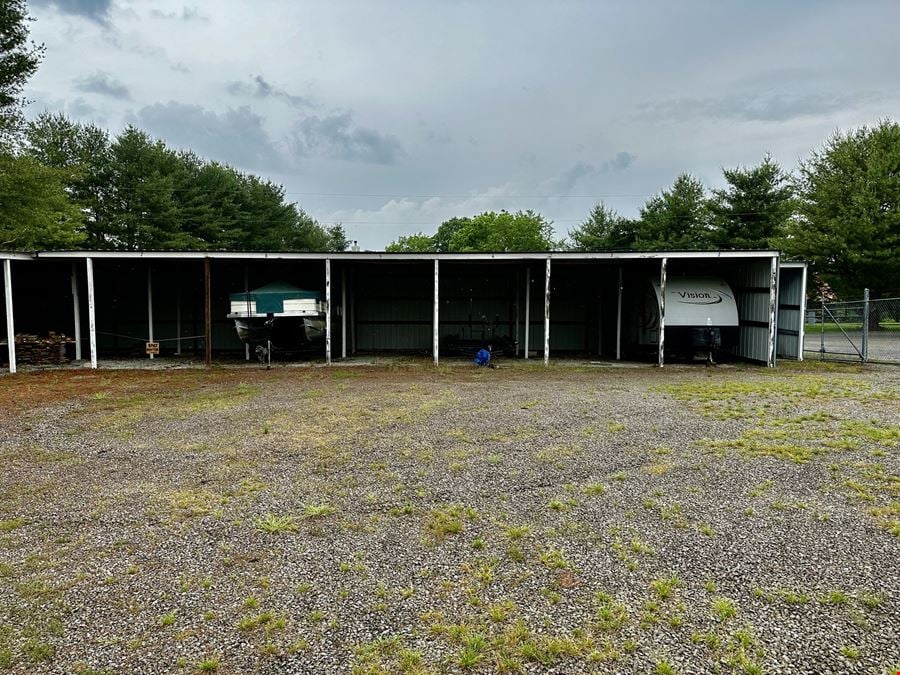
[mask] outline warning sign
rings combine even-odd
[[[149,355],[158,355],[160,352],[159,342],[146,342],[146,353]]]

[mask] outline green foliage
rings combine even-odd
[[[487,212],[472,217],[454,218],[443,222],[432,238],[420,233],[400,238],[385,247],[388,252],[503,252],[548,251],[558,246],[553,240],[552,223],[531,210],[512,213],[505,211]]]
[[[795,208],[791,178],[770,155],[766,155],[758,166],[723,170],[727,189],[714,190],[710,205],[712,220],[710,241],[716,248],[747,249],[761,249],[772,248],[783,235]]]
[[[388,252],[432,252],[436,251],[434,238],[422,233],[418,233],[399,237],[397,240],[387,245],[384,249]]]
[[[43,57],[44,51],[43,45],[38,46],[28,41],[28,25],[29,19],[25,0],[4,0],[0,5],[0,151],[9,150],[21,124],[22,116],[21,111],[24,101],[20,96],[27,81],[36,71]]]
[[[710,212],[703,185],[699,180],[688,174],[681,174],[676,179],[672,187],[651,198],[641,210],[641,223],[637,230],[635,246],[641,249],[659,250],[702,249],[709,245],[709,230]]]
[[[598,251],[633,248],[635,242],[637,222],[623,217],[613,210],[608,208],[600,202],[595,206],[587,220],[582,223],[575,229],[570,231],[569,235],[572,240],[572,249],[579,251]]]
[[[0,152],[0,248],[22,250],[70,248],[79,245],[85,238],[79,228],[82,216],[76,205],[69,200],[65,190],[66,173],[62,170],[45,166],[30,157],[18,156]]]
[[[345,250],[349,242],[341,225],[322,227],[295,204],[286,201],[284,187],[219,163],[206,161],[190,152],[178,152],[140,130],[130,126],[113,139],[99,127],[72,122],[62,114],[43,114],[27,126],[25,152],[32,159],[63,172],[65,188],[83,215],[87,248],[123,250],[299,250],[310,251]]]
[[[783,242],[786,250],[809,261],[813,271],[840,293],[857,297],[866,286],[872,290],[875,297],[882,293],[900,291],[900,150],[900,124],[885,119],[873,128],[863,127],[851,132],[835,134],[801,166],[798,181],[800,216]]]

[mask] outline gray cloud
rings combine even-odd
[[[196,105],[189,105],[172,101],[166,104],[158,103],[138,110],[136,121],[144,128],[174,146],[193,150],[206,157],[230,163],[240,168],[267,172],[288,170],[288,165],[278,147],[263,127],[263,120],[248,107],[239,107],[220,114]]]
[[[399,139],[392,135],[379,132],[369,128],[356,126],[349,112],[324,117],[310,116],[303,119],[295,125],[292,148],[297,154],[304,157],[319,156],[332,159],[349,160],[378,164],[391,164],[403,157],[405,153]]]
[[[675,99],[644,104],[638,107],[641,116],[657,119],[682,120],[703,117],[718,119],[771,122],[782,122],[805,117],[819,117],[854,108],[860,104],[879,100],[880,96],[873,92],[860,92],[852,94],[800,93],[796,94],[775,93],[769,94],[736,94],[719,97]]]
[[[95,119],[99,117],[99,111],[94,107],[89,104],[81,97],[77,97],[77,98],[68,103],[66,107],[69,114],[74,117],[80,119]]]
[[[636,159],[636,155],[621,150],[612,158],[595,165],[581,161],[578,162],[560,175],[543,182],[539,188],[541,192],[550,195],[561,195],[570,193],[581,179],[590,176],[605,174],[610,172],[626,170],[631,167]]]
[[[199,12],[201,11],[196,7],[184,6],[180,12],[166,12],[156,9],[151,9],[150,15],[155,18],[170,20],[177,20],[189,22],[194,21],[208,22],[211,18]]]
[[[103,71],[97,71],[96,73],[82,77],[77,79],[74,86],[76,90],[86,93],[93,93],[122,100],[127,100],[131,98],[130,90],[127,86],[112,75]]]
[[[254,75],[250,82],[234,81],[230,82],[225,86],[230,94],[237,96],[251,96],[260,99],[274,98],[285,102],[294,107],[314,107],[313,101],[309,98],[292,94],[271,84],[260,75]]]
[[[45,7],[52,7],[63,13],[82,16],[102,24],[106,23],[109,17],[109,13],[112,6],[112,0],[31,0],[30,4],[34,6]]]

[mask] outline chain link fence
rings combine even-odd
[[[807,354],[817,353],[821,359],[853,360],[865,363],[889,363],[900,364],[900,298],[869,299],[867,290],[862,300],[839,302],[824,302],[817,308],[808,310],[805,327],[804,350]]]

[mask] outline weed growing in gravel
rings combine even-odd
[[[312,519],[323,518],[332,514],[337,510],[330,503],[320,503],[318,504],[309,504],[304,507],[303,512],[303,517],[306,519]]]
[[[717,596],[712,599],[712,610],[714,615],[719,621],[723,622],[729,619],[734,618],[737,614],[737,608],[732,600],[723,596]]]
[[[296,532],[298,528],[293,516],[280,516],[270,513],[256,520],[255,525],[257,529],[269,534],[274,534],[291,533]]]
[[[527,525],[522,525],[518,526],[507,526],[505,529],[505,534],[510,541],[516,541],[529,536],[532,531],[531,527]]]
[[[854,661],[858,660],[860,656],[860,650],[857,648],[849,646],[841,646],[840,650],[842,655],[849,660]]]
[[[591,496],[599,496],[604,494],[606,490],[605,484],[599,483],[589,483],[584,486],[583,491],[586,495]]]
[[[626,481],[629,477],[628,471],[621,470],[611,475],[611,479],[617,481]]]
[[[176,621],[177,616],[175,611],[160,616],[157,621],[157,624],[162,627],[172,626]]]
[[[821,602],[825,604],[840,606],[846,605],[849,601],[849,597],[843,590],[831,590],[822,597]]]
[[[607,426],[607,431],[610,433],[618,433],[623,431],[627,428],[624,424],[616,421],[610,421]]]
[[[863,606],[869,609],[874,609],[880,607],[884,600],[884,594],[882,593],[862,592],[858,598]]]
[[[539,552],[539,559],[542,564],[552,569],[565,569],[569,567],[569,562],[561,550],[553,547],[546,547]]]
[[[456,504],[452,504],[445,507],[432,510],[426,521],[426,530],[435,540],[442,541],[449,535],[458,534],[463,531],[465,520],[474,520],[478,514],[472,509]]]
[[[675,675],[676,673],[675,667],[666,659],[656,661],[655,666],[655,671],[657,675]]]
[[[198,662],[196,668],[199,672],[208,673],[217,672],[221,665],[220,659],[213,657],[202,660]]]
[[[13,518],[15,519],[4,520],[0,521],[0,532],[8,532],[19,528],[25,525],[26,521],[22,518]]]
[[[655,591],[659,598],[665,600],[670,598],[675,590],[680,584],[679,579],[674,574],[671,577],[658,579],[651,581],[650,586]]]

